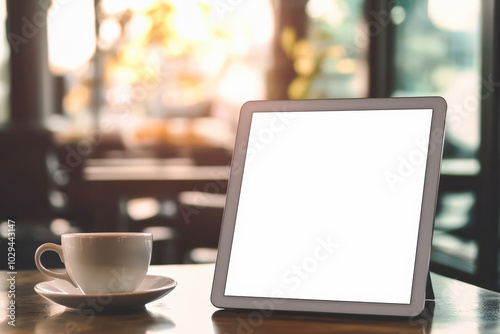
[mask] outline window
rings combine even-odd
[[[293,68],[297,74],[288,87],[288,97],[292,99],[344,97],[362,97],[367,95],[367,72],[366,53],[369,41],[367,31],[363,19],[363,0],[349,1],[311,0],[306,3],[305,9],[307,24],[307,30],[304,37],[300,38],[292,27],[285,27],[282,33],[282,46],[286,53],[293,61]]]
[[[393,96],[428,95],[441,95],[448,101],[448,118],[446,138],[448,146],[444,158],[475,158],[479,144],[480,70],[480,40],[480,0],[457,1],[441,0],[430,0],[428,1],[399,1],[397,6],[392,9],[392,17],[396,27],[395,52],[395,64],[396,82]]]
[[[63,100],[64,119],[67,125],[59,133],[69,140],[82,136],[82,129],[106,128],[128,149],[145,151],[162,147],[177,147],[189,145],[211,145],[232,149],[234,130],[241,104],[250,99],[262,99],[266,97],[265,80],[269,67],[270,49],[273,38],[274,17],[270,2],[266,0],[221,5],[220,3],[206,0],[192,1],[167,0],[133,1],[101,0],[95,8],[91,0],[58,6],[59,15],[53,15],[49,22],[49,45],[52,71],[63,77],[66,90]],[[259,24],[255,24],[255,17],[259,17]],[[77,19],[81,25],[72,24]]]

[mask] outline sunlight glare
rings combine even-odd
[[[478,0],[429,0],[428,7],[428,14],[430,19],[435,26],[442,29],[453,31],[475,31],[478,27],[480,4]]]
[[[94,4],[93,0],[83,0],[79,1],[68,2],[63,5],[58,6],[56,11],[53,6],[49,10],[47,21],[48,36],[49,62],[51,70],[55,73],[62,73],[77,69],[88,62],[93,57],[96,47],[95,19]]]
[[[207,28],[206,20],[200,3],[196,2],[181,0],[183,1],[175,1],[171,1],[175,6],[176,14],[174,18],[174,25],[179,37],[191,40],[208,40],[210,37],[210,32]]]

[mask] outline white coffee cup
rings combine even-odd
[[[40,272],[48,276],[69,281],[81,290],[85,294],[126,293],[135,291],[146,275],[150,263],[152,250],[152,234],[148,233],[70,233],[61,236],[61,246],[51,243],[47,243],[40,246],[35,253],[35,263]],[[42,264],[40,258],[44,251],[53,251],[57,253],[65,266],[66,272],[56,272],[46,269]]]

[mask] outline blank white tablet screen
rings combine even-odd
[[[380,110],[289,112],[254,112],[252,118],[225,289],[225,296],[274,297],[297,299],[408,304],[410,301],[432,113],[432,109]]]

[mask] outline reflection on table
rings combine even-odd
[[[178,281],[176,289],[163,298],[148,304],[145,309],[124,314],[102,314],[97,307],[94,313],[81,314],[46,300],[35,293],[32,286],[46,279],[37,270],[18,271],[16,278],[16,327],[8,325],[7,309],[8,297],[7,271],[0,271],[0,332],[5,333],[111,333],[154,333],[158,332],[187,333],[319,333],[350,332],[349,333],[497,333],[500,329],[500,294],[435,274],[431,274],[436,296],[435,303],[429,303],[421,316],[414,318],[404,318],[346,315],[335,315],[281,312],[262,310],[218,310],[209,301],[214,265],[178,265],[174,266],[151,266],[149,274],[169,276]]]

